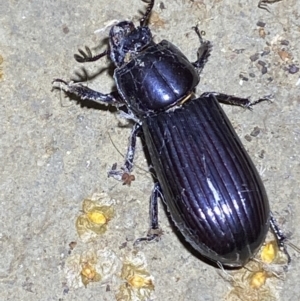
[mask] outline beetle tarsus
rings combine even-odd
[[[130,174],[133,168],[133,164],[135,152],[136,144],[136,139],[141,130],[141,125],[137,123],[133,126],[129,140],[129,145],[128,147],[124,165],[123,165],[119,171],[117,168],[117,164],[114,164],[111,169],[108,173],[108,176],[113,178],[119,181],[122,181],[124,185],[130,185],[132,181],[133,181],[135,180],[134,176]]]
[[[148,3],[148,4],[147,8],[145,12],[140,20],[140,26],[143,27],[141,26],[146,26],[146,24],[148,20],[154,5],[155,0],[144,0],[142,1]]]
[[[210,55],[212,49],[212,45],[210,41],[204,41],[199,30],[198,26],[193,27],[198,37],[200,42],[200,46],[197,52],[197,60],[193,63],[191,64],[194,66],[198,73],[199,74],[201,73]]]
[[[210,92],[206,92],[201,95],[201,97],[208,97],[211,95],[213,95],[216,99],[219,102],[228,105],[232,105],[239,106],[245,108],[247,108],[251,110],[253,106],[261,102],[266,101],[270,101],[270,98],[266,97],[267,98],[263,98],[253,101],[251,101],[247,98],[242,98],[231,95],[223,94],[224,93]]]
[[[158,229],[154,230],[150,229],[146,237],[141,237],[135,240],[134,245],[135,246],[142,242],[148,242],[159,241],[160,238],[162,234],[163,233],[161,229]]]
[[[270,4],[282,1],[283,0],[260,0],[258,4],[258,8],[263,9],[269,12],[270,14],[270,11],[268,7],[268,4]]]
[[[88,100],[96,102],[101,104],[119,106],[119,105],[123,105],[121,101],[121,100],[118,99],[118,94],[113,92],[108,94],[105,94],[91,89],[85,86],[80,83],[69,82],[69,83],[61,79],[54,79],[52,83],[62,83],[65,85],[58,87],[63,90],[67,93],[72,94],[78,97],[83,100]]]
[[[78,49],[78,50],[80,54],[81,55],[75,54],[74,53],[74,57],[77,62],[81,63],[88,62],[92,62],[96,61],[101,58],[109,54],[109,52],[110,51],[106,50],[101,53],[97,55],[93,56],[91,51],[89,47],[85,46],[85,53],[82,49]]]
[[[271,96],[267,96],[265,97],[254,101],[250,101],[250,103],[247,107],[251,109],[251,107],[255,105],[264,101],[271,102]]]
[[[290,264],[291,260],[291,258],[287,250],[286,246],[286,242],[287,238],[278,225],[278,224],[272,213],[270,213],[270,226],[276,238],[277,242],[278,245],[281,251],[283,251],[287,258],[287,261],[288,265]]]
[[[134,245],[136,245],[141,242],[145,241],[150,242],[155,240],[158,241],[162,234],[162,230],[159,228],[158,219],[158,198],[164,199],[163,198],[163,197],[160,185],[157,181],[154,185],[150,199],[150,206],[149,210],[150,216],[150,229],[149,229],[146,237],[142,237],[137,239],[134,243]]]

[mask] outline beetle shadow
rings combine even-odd
[[[108,72],[107,76],[112,78],[114,73],[115,67],[113,63],[108,59],[107,65],[104,67],[102,66],[98,68],[98,70],[92,72],[88,71],[83,65],[79,70],[75,71],[73,75],[70,80],[75,83],[81,83],[84,85],[89,82],[100,76],[102,76],[104,72]],[[85,108],[100,110],[104,111],[108,111],[114,113],[118,111],[116,107],[99,103],[86,99],[82,99],[78,96],[71,93],[65,92],[69,99],[74,101],[82,107],[87,107]],[[116,85],[113,85],[110,91],[99,91],[102,93],[109,93],[117,90]],[[102,42],[108,47],[108,38]],[[92,49],[95,53],[95,49],[98,49],[98,47]],[[54,89],[61,89],[58,87],[54,87]]]
[[[80,71],[75,71],[75,75],[71,77],[71,81],[75,83],[81,83],[84,85],[89,82],[103,75],[103,73],[107,72],[108,70],[108,75],[110,78],[113,74],[114,70],[114,66],[111,64],[107,67],[102,67],[100,68],[96,71],[92,73],[88,72],[86,68],[81,66]],[[65,92],[71,100],[75,100],[82,107],[93,108],[93,109],[109,111],[114,111],[118,110],[114,107],[110,106],[86,99],[84,99],[84,100],[79,97],[74,95],[74,94],[69,93]],[[117,89],[115,85],[113,85],[111,89],[111,91],[116,91]],[[106,91],[100,92],[103,93],[107,93]]]
[[[211,266],[220,270],[221,268],[216,262],[212,261],[206,257],[202,255],[191,246],[186,240],[183,235],[175,224],[173,220],[165,202],[162,198],[161,200],[163,205],[164,211],[168,218],[172,231],[177,237],[182,245],[195,257],[205,263]],[[153,166],[151,162],[150,155],[143,136],[141,133],[140,137],[142,142],[143,148],[147,162],[148,166]],[[151,175],[154,182],[158,182],[155,172],[153,168],[151,168]],[[222,266],[222,269],[227,270],[235,270],[240,268],[236,267]]]

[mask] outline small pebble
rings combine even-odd
[[[255,54],[250,56],[250,60],[253,62],[257,60],[258,60],[259,56],[259,53],[255,53]]]
[[[260,128],[256,126],[250,134],[252,137],[257,137],[259,134],[261,130]]]
[[[253,141],[252,140],[252,137],[251,136],[247,134],[247,136],[246,134],[244,138],[249,142]]]
[[[256,25],[259,27],[265,27],[266,23],[261,21],[258,21]]]
[[[299,67],[295,66],[297,65],[292,64],[291,66],[290,64],[288,70],[290,74],[294,74],[298,72],[299,71]]]
[[[287,40],[282,40],[281,43],[281,45],[285,45],[285,46],[289,45],[289,41]]]

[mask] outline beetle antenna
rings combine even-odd
[[[146,25],[146,23],[148,20],[154,5],[155,0],[149,0],[151,1],[144,0],[143,1],[148,3],[148,5],[146,11],[143,15],[141,19],[140,20],[140,26],[142,27]]]

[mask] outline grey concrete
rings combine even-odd
[[[96,52],[105,49],[102,40],[107,34],[107,30],[98,34],[93,33],[114,19],[137,19],[145,4],[138,0],[103,0],[75,1],[50,0],[44,1],[0,1],[0,54],[3,58],[3,77],[0,82],[1,158],[0,192],[1,196],[0,261],[0,300],[115,300],[114,291],[106,292],[106,284],[92,283],[86,288],[66,290],[63,269],[71,241],[78,241],[74,223],[81,209],[82,200],[96,192],[104,191],[117,200],[115,218],[109,226],[109,231],[98,240],[101,246],[110,248],[121,257],[132,250],[132,240],[144,234],[148,226],[148,201],[152,184],[150,175],[141,169],[135,168],[136,180],[130,188],[106,177],[106,172],[114,162],[122,163],[122,157],[112,144],[111,138],[120,152],[125,154],[129,129],[120,128],[115,114],[98,108],[90,109],[71,101],[58,91],[51,91],[51,82],[54,77],[74,78],[77,71],[82,72],[82,66],[72,58],[78,47],[89,45]],[[293,63],[299,67],[300,5],[298,0],[284,0],[269,6],[271,13],[257,8],[257,1],[243,0],[164,1],[166,9],[161,10],[156,3],[152,27],[156,40],[167,39],[179,46],[193,60],[199,43],[191,28],[198,22],[206,37],[213,42],[214,49],[197,91],[218,91],[256,99],[265,95],[274,94],[273,103],[263,103],[255,107],[253,112],[227,106],[226,111],[247,149],[258,167],[264,171],[262,177],[266,186],[272,208],[283,227],[291,236],[291,241],[300,247],[300,207],[298,198],[300,194],[300,122],[299,73],[291,74],[285,69]],[[223,300],[230,287],[218,270],[199,260],[186,250],[173,231],[163,210],[160,210],[160,224],[164,232],[161,242],[139,246],[147,259],[149,272],[154,276],[155,292],[152,298],[156,300],[206,300]],[[290,250],[293,260],[285,280],[281,282],[280,301],[300,300],[299,282],[300,268],[299,255]],[[110,91],[113,81],[105,68],[102,73],[87,84],[101,91]],[[257,62],[251,62],[250,56],[267,48],[271,51],[259,59],[267,63],[267,73],[263,75]],[[92,74],[106,67],[107,59],[84,67]],[[142,149],[138,144],[136,165],[147,170]],[[260,134],[249,141],[244,138],[253,131],[254,127],[260,127]],[[258,21],[265,21],[265,38],[259,35]],[[278,54],[284,48],[290,56],[288,62],[283,61]],[[128,239],[127,248],[118,249]],[[287,46],[282,45],[281,40],[290,41]],[[241,73],[248,81],[240,79]]]

